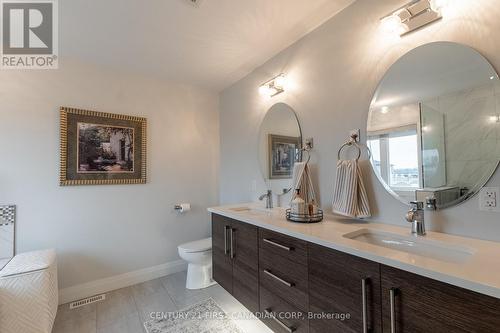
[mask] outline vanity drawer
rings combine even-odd
[[[264,229],[260,229],[259,234],[259,249],[266,250],[281,256],[298,264],[307,265],[307,242],[291,237]]]
[[[299,333],[305,333],[309,332],[309,323],[307,317],[307,313],[277,297],[265,288],[261,287],[260,290],[260,308],[263,315],[262,321],[276,333],[288,333],[292,332]]]
[[[308,271],[306,265],[299,265],[268,250],[261,249],[259,255],[259,268],[260,286],[265,288],[289,303],[305,311],[308,311]]]

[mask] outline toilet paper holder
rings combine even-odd
[[[174,205],[174,209],[176,212],[183,213],[188,211],[191,210],[191,205],[188,203],[182,203]]]

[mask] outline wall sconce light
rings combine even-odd
[[[495,115],[497,116],[491,116],[490,118],[490,122],[495,123],[500,123],[500,115]]]
[[[268,81],[261,85],[260,84],[259,90],[260,94],[265,95],[271,97],[273,97],[285,91],[286,79],[286,78],[285,74],[281,74],[277,76]]]
[[[382,18],[381,23],[385,31],[389,33],[396,33],[402,36],[442,19],[441,9],[447,5],[447,0],[412,0],[412,1]]]

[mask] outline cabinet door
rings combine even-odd
[[[233,296],[237,299],[248,309],[253,312],[259,311],[259,291],[258,268],[258,228],[249,224],[238,222],[233,220],[229,239],[231,243],[231,247],[233,267]]]
[[[355,333],[364,332],[364,325],[367,332],[377,333],[382,331],[380,304],[380,264],[313,244],[309,244],[309,296],[310,312],[315,316],[310,318],[310,332],[323,333]],[[330,317],[318,317],[322,315],[329,315]]]
[[[394,319],[394,332],[399,333],[407,332],[418,333],[438,332],[469,333],[500,332],[500,300],[434,280],[386,266],[382,266],[381,270],[382,282],[383,320],[384,332],[391,333],[391,314]],[[394,289],[393,305],[392,310],[390,289]]]
[[[212,216],[212,248],[213,270],[213,279],[219,283],[222,287],[230,293],[233,291],[233,267],[229,251],[229,233],[231,225],[231,220],[225,217],[214,214]]]

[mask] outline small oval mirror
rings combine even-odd
[[[292,184],[292,174],[295,161],[301,156],[300,151],[302,143],[302,134],[298,119],[294,111],[289,105],[282,103],[277,103],[269,109],[260,127],[258,156],[261,172],[268,188],[278,194],[291,188]]]
[[[436,199],[437,208],[450,207],[470,198],[483,187],[495,171],[500,159],[500,85],[497,73],[486,59],[470,47],[448,42],[436,42],[419,47],[406,54],[389,69],[378,87],[371,103],[367,127],[367,142],[372,154],[371,162],[376,175],[388,191],[403,202],[418,201],[424,202],[429,198]]]

